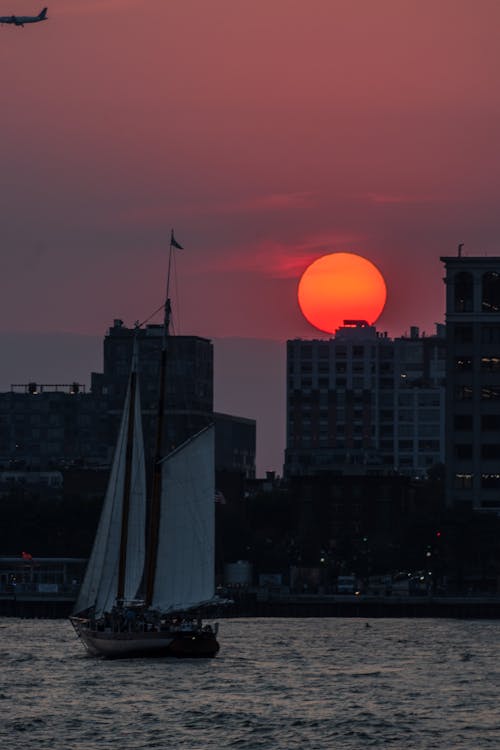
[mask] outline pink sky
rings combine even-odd
[[[309,262],[330,251],[353,251],[375,262],[387,280],[388,300],[378,326],[396,336],[416,324],[429,333],[443,320],[444,292],[440,254],[454,254],[460,241],[466,253],[499,254],[500,142],[500,4],[495,0],[308,0],[209,0],[50,0],[47,22],[22,28],[1,27],[0,70],[3,98],[0,128],[2,151],[0,179],[1,220],[0,332],[103,334],[113,318],[144,319],[161,304],[170,227],[186,249],[177,254],[178,294],[176,298],[177,332],[207,336],[281,340],[317,334],[301,316],[296,299],[297,280]],[[38,13],[43,5],[32,0],[0,0],[0,15]],[[2,381],[10,379],[5,362]]]

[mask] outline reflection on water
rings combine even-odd
[[[488,621],[421,620],[331,619],[306,619],[223,620],[220,627],[221,652],[216,659],[204,661],[151,660],[105,661],[87,656],[67,621],[0,620],[0,746],[13,750],[46,748],[72,750],[171,748],[214,750],[224,748],[275,750],[378,747],[391,748],[500,748],[498,693],[500,685],[499,646],[500,623]]]

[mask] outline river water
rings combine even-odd
[[[216,659],[199,661],[159,660],[106,661],[87,656],[68,621],[58,620],[24,620],[0,618],[0,749],[5,750],[113,750],[180,749],[218,750],[235,747],[239,750],[327,750],[331,748],[462,749],[500,748],[500,621],[394,619],[249,619],[221,620],[219,635],[222,649]]]

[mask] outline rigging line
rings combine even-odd
[[[173,251],[173,247],[170,243],[169,254],[169,258],[167,280],[167,299],[169,296],[170,282],[171,274],[171,270],[172,266],[175,266],[175,253]],[[144,321],[136,323],[136,327],[140,328],[147,323],[156,315],[161,311],[165,309],[165,303],[164,303],[158,308],[147,318]],[[176,298],[178,298],[178,279],[175,267],[173,269],[174,274],[174,278]]]
[[[141,327],[147,323],[156,315],[161,311],[164,309],[164,302],[160,307],[155,310],[150,316],[143,321],[141,322],[137,322],[136,327],[140,328]]]

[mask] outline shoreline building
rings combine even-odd
[[[462,257],[460,246],[458,256],[440,258],[445,265],[447,353],[446,369],[447,387],[446,412],[446,501],[449,506],[500,513],[500,257],[476,256]]]
[[[151,466],[154,452],[157,420],[157,394],[159,379],[159,357],[163,332],[163,325],[150,325],[141,329],[127,328],[118,318],[103,339],[103,373],[91,373],[91,390],[86,393],[84,387],[77,383],[62,385],[44,385],[33,383],[11,387],[10,392],[0,393],[0,467],[6,470],[24,470],[35,471],[58,468],[105,468],[110,466],[120,422],[130,370],[134,340],[137,336],[142,417],[147,461]],[[217,468],[255,478],[256,431],[255,421],[230,415],[218,415],[213,408],[213,346],[211,340],[195,336],[168,336],[168,359],[165,432],[166,444],[173,448],[211,423],[215,423],[215,433]]]
[[[284,472],[286,477],[314,475],[328,472],[347,475],[358,474],[372,475],[394,473],[423,478],[430,467],[444,462],[444,388],[445,344],[444,325],[438,325],[434,336],[420,335],[418,328],[412,326],[410,334],[393,340],[364,321],[345,321],[332,339],[296,340],[287,341],[287,437]]]

